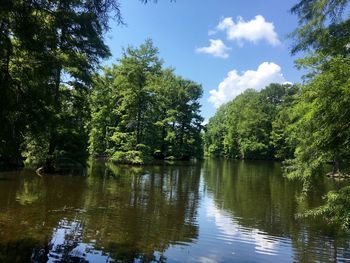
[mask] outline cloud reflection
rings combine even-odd
[[[270,236],[263,232],[253,228],[245,228],[241,226],[236,222],[234,218],[224,211],[216,207],[214,203],[210,202],[207,206],[207,218],[213,218],[214,222],[217,227],[221,232],[220,238],[227,242],[240,242],[247,243],[255,245],[255,252],[258,253],[270,255],[278,255],[278,247],[281,242],[274,237]]]

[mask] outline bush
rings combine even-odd
[[[130,150],[132,151],[127,151],[125,152],[121,151],[117,151],[111,156],[110,160],[117,163],[130,164],[139,164],[137,165],[143,164],[145,163],[145,159],[142,152],[140,151]]]

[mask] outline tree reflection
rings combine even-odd
[[[332,262],[350,258],[350,245],[348,236],[343,236],[321,222],[296,219],[294,214],[319,205],[323,193],[334,187],[331,180],[319,180],[313,194],[303,198],[300,186],[283,179],[279,163],[263,162],[222,161],[206,160],[203,165],[186,163],[167,165],[135,167],[98,163],[91,163],[86,176],[38,176],[34,173],[24,171],[13,173],[0,174],[0,262],[152,262],[163,262],[167,260],[166,255],[170,256],[182,253],[185,246],[189,246],[188,251],[192,249],[212,250],[216,253],[227,253],[221,259],[233,259],[229,251],[233,247],[226,242],[234,242],[238,253],[242,242],[243,250],[248,248],[261,255],[287,256],[294,262]],[[199,222],[204,227],[199,239]],[[210,236],[206,241],[206,230]],[[198,257],[197,251],[191,256]],[[213,221],[215,229],[211,229]]]
[[[339,258],[347,258],[346,253],[349,248],[348,236],[343,235],[321,221],[309,220],[296,218],[296,214],[304,211],[309,208],[319,206],[322,199],[322,194],[335,187],[334,182],[327,179],[319,179],[314,185],[313,194],[303,197],[301,185],[287,180],[282,176],[280,164],[271,162],[247,161],[241,161],[207,160],[204,165],[204,179],[208,190],[213,196],[217,209],[223,209],[231,215],[231,225],[237,224],[248,229],[252,233],[256,230],[271,236],[289,238],[295,251],[293,259],[297,262],[335,262]]]
[[[87,177],[75,176],[45,176],[41,178],[34,175],[19,176],[13,183],[10,189],[4,189],[7,196],[8,203],[0,201],[0,208],[7,208],[0,215],[0,258],[6,258],[12,251],[1,249],[10,246],[12,241],[18,241],[26,243],[27,237],[32,240],[25,253],[18,252],[19,262],[26,261],[31,257],[32,262],[91,262],[100,261],[107,262],[115,260],[125,262],[148,262],[153,261],[162,262],[167,259],[162,255],[171,244],[189,244],[198,237],[198,225],[196,221],[196,217],[199,200],[200,165],[159,166],[147,167],[131,167],[115,166],[111,164],[91,163]],[[16,212],[20,212],[16,225],[12,220]],[[18,229],[12,232],[14,228]]]

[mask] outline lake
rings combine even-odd
[[[350,262],[350,236],[339,230],[325,224],[322,219],[301,219],[295,215],[322,203],[324,194],[329,190],[341,187],[340,183],[328,178],[322,178],[314,182],[312,193],[305,197],[300,183],[289,181],[282,176],[280,163],[257,161],[234,161],[209,159],[201,162],[187,162],[140,167],[118,166],[101,162],[91,162],[83,175],[68,176],[58,175],[39,176],[30,171],[0,172],[0,262]]]

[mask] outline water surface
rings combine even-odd
[[[350,262],[350,236],[335,228],[328,226],[321,220],[299,220],[295,215],[322,203],[322,197],[328,190],[340,187],[339,183],[327,178],[322,178],[314,183],[312,194],[306,197],[302,194],[300,185],[282,178],[280,163],[262,162],[207,160],[202,162],[171,165],[163,164],[155,166],[139,167],[118,166],[96,162],[90,164],[85,176],[66,176],[60,175],[39,177],[35,173],[27,171],[0,173],[0,262]]]

